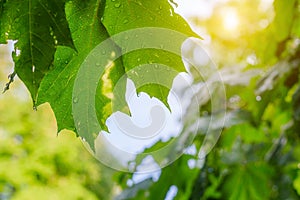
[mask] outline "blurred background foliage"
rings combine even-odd
[[[55,136],[56,127],[53,114],[48,105],[40,106],[38,112],[33,112],[27,94],[23,94],[25,90],[19,83],[11,85],[15,87],[0,98],[0,199],[111,199],[114,194],[116,199],[178,199],[182,200],[211,199],[252,199],[300,199],[300,84],[299,80],[300,58],[300,0],[259,0],[247,1],[230,0],[222,1],[215,5],[212,14],[208,17],[189,16],[188,20],[197,32],[204,37],[205,48],[219,68],[225,84],[227,99],[227,111],[232,117],[226,123],[220,139],[214,148],[204,160],[198,160],[198,152],[184,154],[181,158],[162,170],[158,179],[148,178],[134,182],[134,174],[120,172],[116,173],[102,166],[93,159],[71,132],[63,132]],[[0,50],[1,69],[12,63],[6,57],[3,45]],[[199,150],[205,134],[200,131],[191,147]],[[190,56],[199,61],[199,54],[195,53],[197,49],[190,49]],[[5,76],[9,71],[1,70],[1,85],[5,85]],[[210,101],[200,108],[209,111]],[[195,83],[202,81],[194,73]],[[206,111],[205,116],[215,114]]]
[[[125,183],[133,177],[120,175],[125,190],[118,199],[228,199],[238,200],[259,199],[300,199],[300,106],[300,87],[299,80],[300,58],[300,0],[287,1],[283,0],[268,1],[264,0],[243,1],[233,0],[227,1],[220,1],[215,5],[211,15],[203,17],[188,15],[188,20],[197,32],[204,37],[203,46],[218,67],[226,88],[227,102],[227,120],[221,136],[217,144],[204,160],[198,160],[197,156],[199,152],[192,154],[186,154],[170,166],[163,169],[158,182],[149,179],[129,187]],[[198,61],[199,65],[189,67],[201,67],[208,63],[202,60],[196,48],[189,50],[188,56]],[[200,131],[193,144],[198,150],[205,135]],[[210,110],[210,102],[200,108],[206,112]],[[201,78],[194,74],[195,83],[201,82]],[[200,165],[190,165],[197,160]],[[215,114],[208,112],[209,117]]]

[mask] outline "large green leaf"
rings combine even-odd
[[[1,1],[0,7],[3,7],[1,19],[0,36],[0,43],[4,43],[8,40],[18,40],[14,47],[22,52],[18,55],[14,56],[15,66],[15,71],[30,91],[34,102],[36,103],[37,93],[40,83],[45,75],[49,70],[53,62],[55,52],[57,45],[62,45],[72,47],[74,48],[64,10],[65,1],[59,0],[48,1],[46,0],[15,0],[5,2]]]
[[[119,40],[115,40],[117,44],[123,48],[123,61],[125,69],[129,77],[135,82],[138,92],[146,92],[151,96],[155,96],[167,105],[167,97],[174,78],[179,72],[185,71],[185,68],[183,64],[180,50],[184,39],[176,39],[172,34],[176,31],[186,35],[186,37],[199,37],[191,30],[189,26],[183,18],[174,12],[174,10],[167,0],[142,1],[138,0],[125,1],[119,0],[112,1],[107,1],[103,19],[103,23],[111,36],[125,31],[149,27],[164,28],[170,30],[169,34],[151,35],[151,31],[147,29],[129,33]],[[171,73],[166,70],[154,70],[153,65],[159,68],[156,64],[162,64],[173,70],[176,73]],[[139,48],[134,51],[126,52],[126,47],[131,45],[137,45]],[[151,42],[159,44],[155,48],[147,46],[147,42]],[[172,49],[163,43],[172,44]],[[146,64],[145,69],[140,66]],[[176,49],[178,53],[171,52]],[[133,36],[136,38],[129,38]]]
[[[55,113],[59,130],[66,129],[75,130],[75,126],[72,111],[72,102],[77,104],[77,101],[86,101],[83,99],[72,98],[73,87],[76,76],[81,65],[84,61],[89,53],[100,43],[108,38],[108,34],[100,21],[102,11],[101,8],[102,4],[100,0],[95,0],[83,1],[78,0],[69,2],[66,6],[67,16],[77,52],[65,47],[59,47],[55,55],[54,70],[47,74],[41,85],[41,89],[39,91],[39,104],[45,102],[49,102]],[[99,82],[97,95],[90,97],[96,99],[97,111],[100,123],[100,124],[104,130],[106,118],[112,113],[111,103],[113,96],[112,97],[106,94],[112,92],[115,84],[123,74],[121,62],[117,60],[106,72],[106,79],[98,77]],[[92,147],[94,146],[94,141],[95,137],[87,127],[82,128],[87,130],[80,134],[81,137],[85,138]],[[112,41],[109,41],[110,46],[102,50],[110,53],[119,51]],[[87,78],[85,83],[82,83],[82,90],[90,92],[92,86],[89,78]],[[86,119],[81,124],[86,126],[89,124],[88,120],[89,116],[87,111],[84,106],[82,119]],[[88,109],[94,105],[88,105]],[[91,70],[98,70],[96,69],[91,67]],[[105,66],[98,66],[103,67],[103,71]]]

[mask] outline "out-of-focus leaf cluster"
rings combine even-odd
[[[196,18],[192,19],[193,23],[204,27],[212,40],[210,47],[216,63],[219,67],[225,85],[227,98],[227,119],[223,125],[223,132],[217,144],[204,160],[198,160],[198,165],[190,166],[186,155],[167,168],[163,169],[159,180],[141,188],[136,184],[126,190],[120,195],[126,195],[130,199],[145,199],[152,195],[152,199],[166,197],[168,191],[162,190],[158,191],[154,188],[168,188],[172,185],[176,186],[175,199],[236,199],[240,200],[255,199],[299,199],[300,193],[300,140],[299,136],[300,120],[300,84],[299,80],[300,58],[300,33],[299,28],[300,14],[299,10],[300,2],[296,0],[292,1],[275,0],[272,6],[263,11],[259,9],[260,1],[230,1],[215,8],[214,14],[208,19],[203,19]],[[221,24],[217,25],[220,21],[219,11],[228,7],[238,12],[241,27],[229,37],[227,32],[223,29]],[[209,113],[211,104],[209,102],[201,108],[205,114],[201,113],[200,119],[210,118],[214,113]],[[204,135],[199,134],[193,144],[199,149]],[[178,176],[190,177],[189,179],[179,180]],[[135,191],[134,195],[128,195],[130,190],[136,190],[140,192]],[[167,180],[163,179],[165,174],[171,175]],[[193,159],[197,160],[195,154]],[[189,173],[185,173],[188,168]]]

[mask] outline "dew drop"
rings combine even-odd
[[[76,97],[73,98],[73,103],[78,103],[78,98]],[[78,125],[80,125],[79,123]],[[80,122],[79,122],[80,123]]]
[[[97,68],[98,67],[101,65],[98,61],[96,64]]]
[[[111,58],[114,58],[116,55],[115,51],[112,51],[111,54]]]
[[[128,23],[128,20],[126,18],[123,22],[124,24]]]
[[[117,8],[118,8],[122,5],[120,3],[116,3],[114,6]]]

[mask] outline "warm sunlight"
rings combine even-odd
[[[226,10],[224,13],[223,24],[224,28],[228,31],[234,31],[238,28],[239,24],[239,19],[237,13],[233,10],[229,9],[231,10]]]

